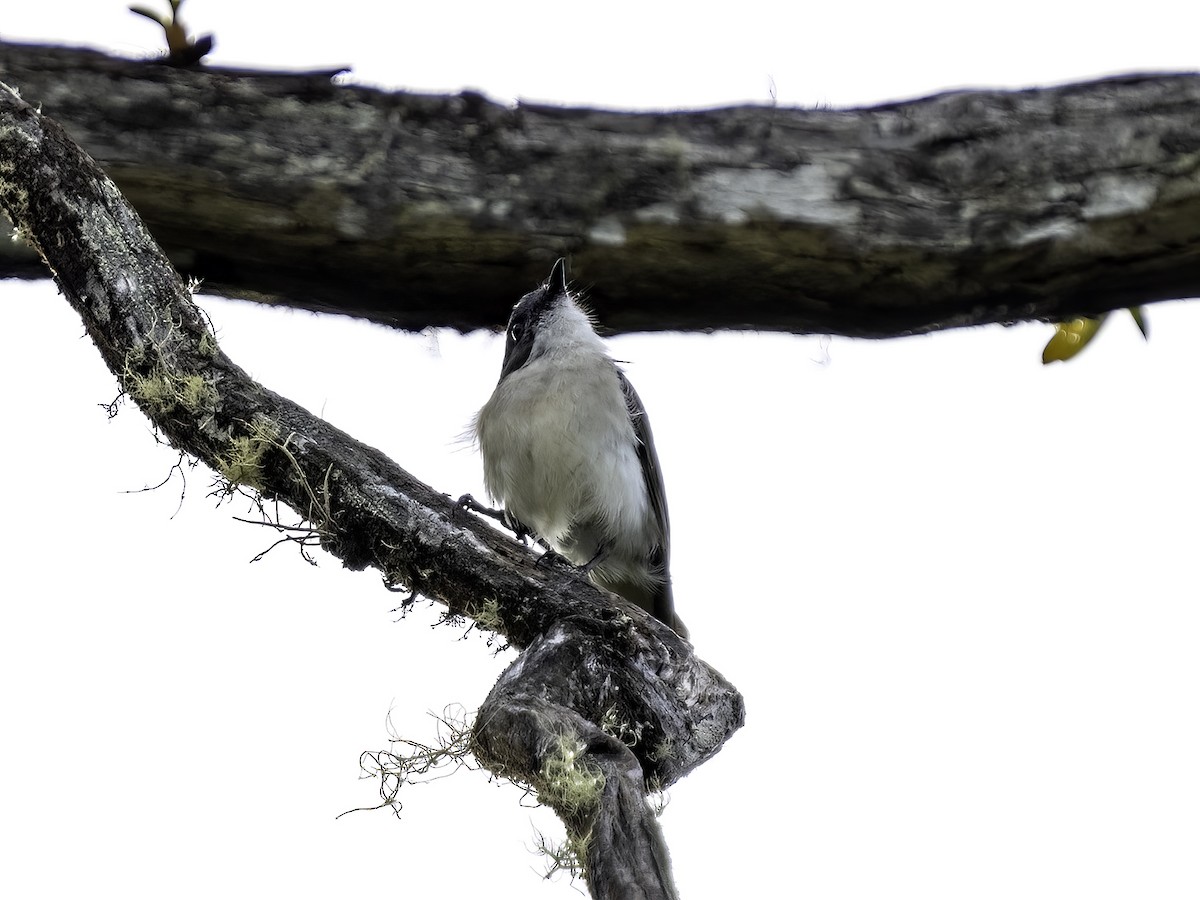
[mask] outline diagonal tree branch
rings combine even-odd
[[[484,706],[475,731],[481,761],[540,790],[577,836],[598,835],[588,852],[588,881],[596,897],[626,897],[631,882],[647,897],[673,897],[665,854],[654,818],[645,815],[645,780],[669,785],[715,754],[745,718],[737,691],[672,631],[638,609],[569,574],[534,565],[530,552],[467,515],[381,454],[253,381],[221,351],[186,287],[115,186],[59,127],[11,92],[0,88],[0,204],[44,261],[123,388],[173,445],[195,456],[236,484],[285,502],[311,522],[325,548],[351,569],[377,568],[385,578],[442,601],[453,614],[467,615],[527,651],[510,668]],[[556,800],[555,785],[601,772],[599,796],[568,813]],[[497,729],[497,723],[524,720],[525,755],[504,746],[516,738]],[[614,721],[639,739],[628,749],[600,727]]]
[[[751,328],[882,337],[959,326],[1037,318],[1056,319],[1200,293],[1200,75],[1137,75],[1028,91],[963,91],[859,110],[797,110],[764,106],[672,113],[630,113],[494,103],[477,94],[426,96],[334,84],[328,74],[176,69],[82,50],[0,43],[0,74],[59,119],[111,174],[182,270],[227,294],[360,315],[401,327],[487,327],[558,255],[571,254],[573,277],[591,288],[591,302],[612,330]],[[0,274],[34,270],[0,245]]]

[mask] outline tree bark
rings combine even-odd
[[[613,330],[747,328],[884,337],[951,327],[1040,318],[1057,319],[1200,293],[1200,75],[1137,75],[1021,92],[963,91],[863,110],[812,110],[748,107],[677,113],[631,113],[494,103],[475,93],[431,97],[336,84],[329,73],[292,74],[178,69],[75,49],[0,44],[0,76],[56,117],[106,167],[182,271],[219,293],[359,315],[407,329],[494,326],[514,299],[544,277],[553,259],[566,254],[604,324]],[[29,274],[33,262],[2,245],[0,274]]]
[[[644,802],[646,780],[668,786],[713,755],[744,720],[740,694],[668,627],[568,572],[535,564],[531,552],[461,511],[447,497],[422,484],[386,457],[255,382],[223,353],[186,287],[115,186],[57,125],[9,92],[0,89],[0,205],[44,261],[123,388],[172,444],[204,462],[229,480],[229,490],[249,489],[287,504],[310,522],[314,539],[351,569],[377,568],[387,580],[439,600],[455,615],[471,616],[525,651],[505,674],[484,705],[474,733],[479,759],[495,771],[533,786],[562,815],[571,834],[587,841],[587,876],[595,897],[674,897],[665,847]],[[628,748],[609,732],[638,737]],[[576,789],[591,779],[599,786],[589,795]]]

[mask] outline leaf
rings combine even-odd
[[[158,13],[146,7],[140,6],[129,6],[128,9],[132,12],[150,19],[165,28],[168,22],[165,18]]]
[[[1129,308],[1129,310],[1144,339],[1148,341],[1148,325],[1145,319],[1143,308],[1140,306]]]
[[[1098,317],[1077,318],[1064,323],[1056,324],[1054,334],[1043,350],[1042,358],[1043,364],[1058,361],[1068,361],[1084,349],[1097,333],[1107,317],[1107,313]]]

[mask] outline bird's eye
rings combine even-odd
[[[520,322],[514,322],[510,325],[508,337],[510,341],[515,343],[520,340],[524,330],[524,325]]]

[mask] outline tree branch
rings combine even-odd
[[[677,896],[671,874],[669,855],[656,820],[647,803],[643,768],[634,752],[640,745],[652,757],[669,758],[674,752],[670,745],[645,746],[641,734],[630,747],[612,732],[616,730],[632,740],[631,728],[611,714],[627,690],[638,690],[637,684],[615,684],[611,678],[632,663],[633,669],[660,664],[653,649],[630,632],[605,641],[584,640],[568,626],[554,628],[525,651],[520,662],[504,673],[480,709],[473,737],[475,756],[495,773],[533,784],[541,801],[552,807],[565,823],[572,846],[583,862],[588,883],[596,900],[669,900]],[[683,672],[646,672],[646,684],[684,685]]]
[[[122,387],[173,445],[205,462],[231,482],[288,504],[312,523],[323,547],[353,569],[375,566],[389,583],[400,583],[443,602],[452,613],[471,616],[527,652],[512,665],[488,701],[476,729],[482,759],[511,777],[546,790],[544,751],[521,758],[502,750],[494,723],[528,715],[531,696],[551,704],[536,709],[541,735],[579,743],[578,766],[604,774],[603,797],[582,814],[564,815],[570,829],[613,835],[603,861],[589,856],[589,877],[597,897],[632,896],[606,875],[611,853],[635,862],[620,868],[621,878],[634,877],[650,897],[671,896],[658,827],[638,811],[646,777],[667,786],[713,755],[744,721],[741,695],[670,629],[619,598],[601,592],[581,579],[535,563],[529,551],[466,514],[381,454],[253,381],[222,352],[186,287],[112,182],[56,125],[7,90],[0,89],[0,204],[48,266]],[[629,750],[602,735],[603,721],[616,721],[639,741]],[[641,872],[639,860],[661,861]]]
[[[1135,75],[1039,90],[957,92],[865,110],[807,110],[749,107],[678,113],[628,113],[493,103],[478,95],[424,96],[333,84],[328,73],[296,74],[177,69],[81,50],[0,44],[0,73],[51,112],[104,164],[182,270],[226,294],[359,315],[403,328],[488,326],[563,253],[608,328],[623,330],[752,328],[882,337],[967,325],[1076,315],[1200,294],[1200,75]],[[0,246],[0,274],[29,273],[31,265]]]

